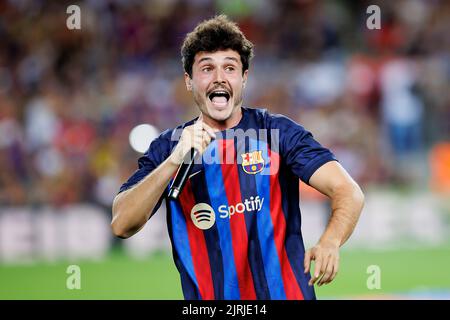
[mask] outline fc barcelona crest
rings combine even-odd
[[[264,167],[265,162],[263,157],[262,156],[262,151],[257,150],[252,152],[241,154],[242,158],[242,167],[244,171],[248,174],[256,174],[262,171]]]

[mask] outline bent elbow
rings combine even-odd
[[[136,210],[136,208],[132,207],[121,201],[117,200],[117,197],[113,203],[112,210],[112,217],[111,225],[112,233],[117,237],[124,239],[126,239],[132,236],[140,230],[148,220],[149,217],[143,216],[142,212]]]
[[[111,227],[112,231],[115,236],[120,238],[125,239],[129,238],[131,236],[127,230],[116,221],[118,220],[113,220],[111,223]]]
[[[353,179],[351,180],[336,186],[334,190],[335,190],[334,195],[335,195],[339,198],[346,198],[347,200],[352,202],[355,207],[359,207],[359,211],[361,211],[364,205],[365,200],[365,196],[360,186]]]
[[[131,235],[129,231],[120,219],[120,214],[117,210],[117,208],[113,206],[113,218],[110,225],[111,227],[112,233],[117,237],[124,239],[129,238]]]
[[[120,216],[121,216],[119,208],[119,196],[116,196],[116,197],[113,202],[112,209],[112,220],[110,226],[113,234],[117,237],[124,239],[128,238],[129,236],[126,229],[123,224],[120,220]]]

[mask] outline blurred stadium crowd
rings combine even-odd
[[[225,13],[235,20],[256,47],[244,102],[248,106],[268,108],[271,112],[282,113],[304,125],[323,144],[331,148],[343,164],[363,186],[429,186],[431,180],[436,190],[449,191],[450,85],[450,2],[417,0],[374,1],[196,0],[156,0],[152,1],[94,0],[73,3],[68,1],[9,0],[0,3],[0,206],[49,204],[57,207],[72,203],[87,202],[109,207],[122,182],[136,169],[139,155],[129,145],[129,132],[140,123],[150,123],[162,131],[194,117],[197,112],[190,96],[185,89],[179,48],[185,35],[200,21],[219,13]],[[381,7],[382,30],[368,30],[366,9],[372,3]],[[77,3],[81,9],[81,30],[68,30],[66,7]]]

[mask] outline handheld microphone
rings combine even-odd
[[[183,162],[180,165],[177,172],[173,183],[170,188],[169,192],[168,197],[173,200],[177,200],[179,195],[181,192],[188,178],[190,172],[194,163],[194,159],[196,158],[199,153],[197,149],[193,148],[185,155]]]

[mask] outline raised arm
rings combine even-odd
[[[118,194],[113,201],[112,212],[112,220],[111,225],[113,234],[121,238],[127,238],[133,235],[141,229],[150,217],[150,215],[178,167],[178,166],[168,159],[149,174],[136,185],[129,189]]]
[[[202,121],[200,117],[196,123],[184,129],[179,142],[169,157],[137,184],[131,188],[118,194],[113,201],[111,226],[114,234],[121,238],[127,238],[133,235],[141,229],[149,219],[152,212],[176,171],[183,160],[185,154],[193,147],[197,149],[201,153],[205,150],[215,135],[212,129]]]

